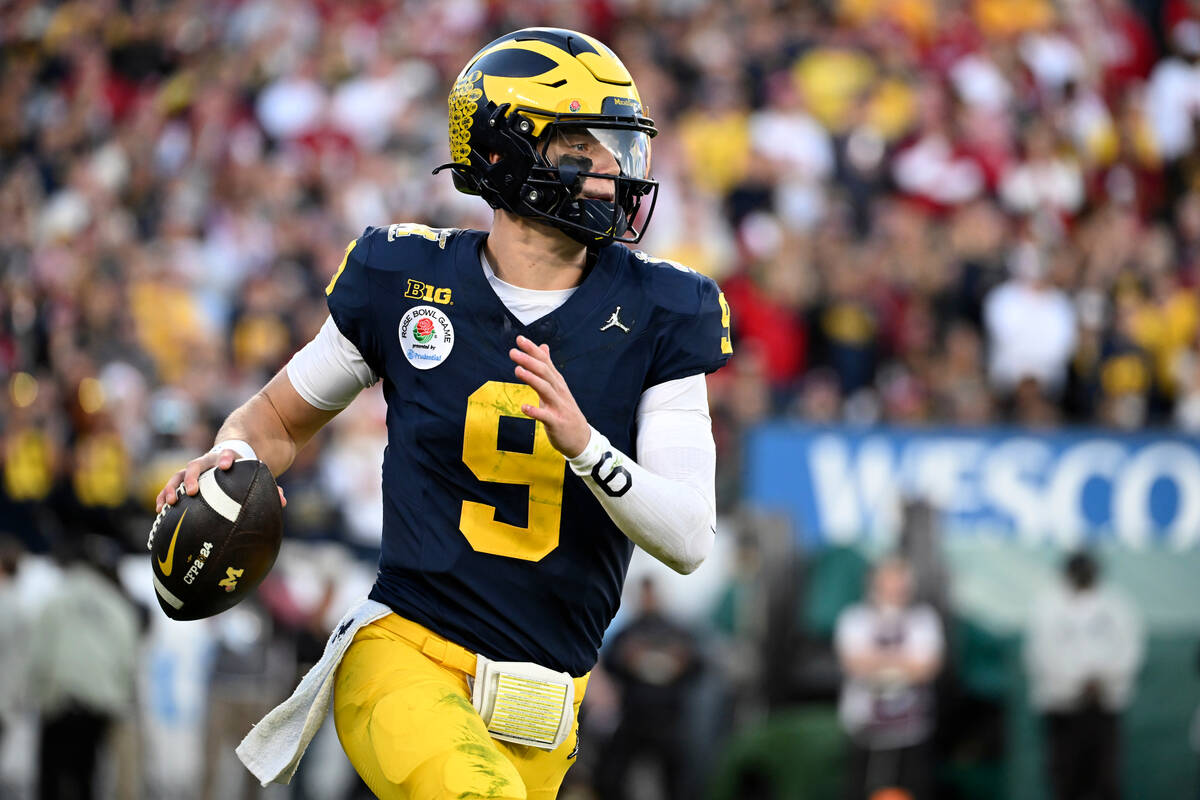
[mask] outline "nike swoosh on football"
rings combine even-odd
[[[170,577],[173,567],[173,559],[176,541],[179,531],[188,509],[185,509],[178,522],[169,545],[165,561],[161,559],[157,561],[164,577]]]

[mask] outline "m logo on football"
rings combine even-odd
[[[226,572],[226,577],[219,581],[218,585],[224,588],[226,592],[231,592],[235,590],[237,586],[237,582],[244,572],[244,569],[236,569],[230,566]]]

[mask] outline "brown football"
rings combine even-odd
[[[255,459],[240,459],[227,470],[212,468],[199,476],[199,493],[189,497],[179,488],[179,500],[173,505],[166,505],[155,520],[148,542],[155,593],[166,615],[175,620],[193,620],[213,616],[237,604],[256,588],[275,563],[282,540],[282,509],[276,484],[268,467]]]

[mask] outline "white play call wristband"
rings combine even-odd
[[[242,440],[227,440],[216,443],[210,452],[214,453],[218,453],[226,449],[234,450],[243,459],[259,460],[250,444]]]

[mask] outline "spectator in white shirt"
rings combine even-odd
[[[844,609],[836,622],[835,647],[844,676],[838,714],[850,740],[849,797],[866,798],[885,788],[904,789],[915,800],[932,797],[932,763],[931,742],[935,719],[931,684],[942,668],[944,643],[940,619],[931,606],[913,603],[912,573],[908,563],[898,558],[888,558],[872,571],[867,602]]]
[[[1194,126],[1200,119],[1200,20],[1185,20],[1175,25],[1170,34],[1170,43],[1175,51],[1174,56],[1161,60],[1155,67],[1148,82],[1146,102],[1148,114],[1157,147],[1162,156],[1169,161],[1181,158],[1191,151],[1195,143]]]
[[[1078,163],[1073,157],[1057,151],[1055,130],[1043,122],[1034,122],[1026,131],[1023,142],[1023,158],[1004,175],[999,188],[1001,200],[1009,210],[1019,214],[1031,214],[1041,211],[1057,214],[1072,215],[1080,210],[1086,197],[1083,176]]]
[[[1023,379],[1031,377],[1052,394],[1057,394],[1065,380],[1067,368],[1077,340],[1076,312],[1069,297],[1045,278],[1044,257],[1032,243],[1023,243],[1013,253],[1009,264],[1014,277],[997,287],[985,297],[983,311],[989,351],[989,377],[994,388],[1011,394]]]
[[[751,143],[754,154],[770,171],[775,189],[775,204],[781,220],[789,227],[796,230],[808,230],[819,222],[825,211],[826,182],[833,172],[835,161],[833,142],[829,132],[808,113],[803,96],[789,74],[782,74],[770,80],[768,105],[752,114],[749,120]]]
[[[43,800],[93,800],[95,781],[101,749],[117,722],[135,713],[138,651],[142,622],[137,608],[123,591],[116,573],[118,555],[115,543],[87,533],[59,543],[63,571],[61,582],[36,619],[27,644],[31,682],[30,694],[40,710],[39,775],[39,797]]]
[[[0,798],[25,797],[32,794],[27,784],[32,782],[31,770],[22,769],[28,758],[25,732],[33,727],[32,706],[29,700],[30,680],[27,648],[30,632],[30,619],[18,583],[18,570],[24,555],[24,547],[0,528]]]
[[[1070,556],[1064,564],[1063,579],[1036,599],[1024,649],[1033,706],[1044,716],[1048,773],[1055,800],[1091,799],[1114,800],[1120,797],[1119,719],[1132,700],[1136,675],[1143,659],[1144,639],[1140,618],[1127,599],[1114,588],[1099,583],[1100,569],[1093,555],[1083,552]]]
[[[275,139],[287,140],[298,138],[315,130],[324,122],[328,101],[325,89],[317,80],[317,65],[312,61],[307,61],[297,71],[281,76],[263,89],[256,102],[256,113],[259,122],[268,135]]]

